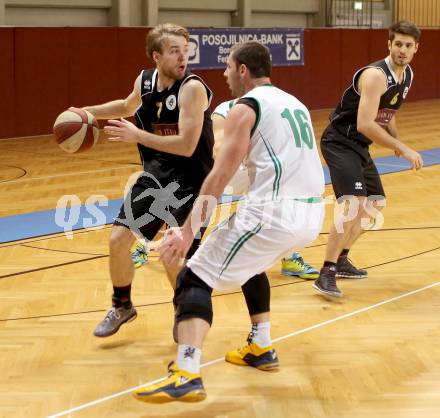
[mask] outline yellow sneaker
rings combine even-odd
[[[231,351],[226,354],[225,359],[228,362],[238,365],[255,367],[260,370],[269,371],[279,369],[279,361],[275,350],[272,345],[262,348],[256,343],[250,342],[245,346],[236,350]]]
[[[182,369],[178,369],[174,362],[171,362],[168,366],[168,378],[161,382],[156,384],[140,388],[133,392],[133,396],[138,400],[151,403],[163,403],[175,401],[188,402],[196,402],[203,401],[207,395],[204,388],[200,373],[194,374]]]
[[[306,280],[317,279],[319,276],[319,271],[304,261],[298,252],[294,252],[291,257],[282,259],[282,267],[281,271],[283,275],[296,276]]]
[[[133,264],[136,269],[148,263],[148,257],[147,253],[146,248],[142,243],[136,242],[132,249],[131,250],[131,256]]]

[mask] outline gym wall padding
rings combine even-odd
[[[11,137],[15,135],[14,122],[15,100],[15,94],[14,87],[15,83],[14,68],[14,30],[10,28],[0,28],[0,49],[1,53],[0,64],[0,138],[5,137]]]
[[[18,27],[14,28],[0,28],[0,48],[2,55],[0,62],[0,138],[38,135],[51,133],[52,125],[57,115],[71,105],[80,107],[126,97],[133,87],[133,82],[141,70],[150,66],[145,54],[145,38],[148,28],[118,28],[114,27],[82,28],[71,27],[55,28]],[[274,84],[294,94],[311,109],[332,108],[337,104],[343,91],[348,87],[355,70],[388,54],[387,43],[387,29],[347,29],[315,28],[304,30],[304,48],[305,66],[273,68],[272,80]],[[427,29],[422,31],[420,49],[412,64],[415,74],[415,79],[407,100],[440,98],[440,81],[437,46],[440,42],[440,30]],[[214,92],[213,105],[230,98],[228,89],[223,76],[223,70],[207,70],[196,72],[203,77]]]

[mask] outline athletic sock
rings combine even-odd
[[[252,323],[251,334],[251,341],[257,344],[262,348],[267,347],[271,345],[270,328],[270,322],[262,322],[258,323]]]
[[[112,300],[113,306],[117,308],[123,307],[127,309],[128,309],[132,307],[131,296],[131,284],[123,287],[119,287],[113,286],[114,294],[113,292]]]
[[[177,361],[176,361],[178,369],[183,369],[193,374],[196,374],[200,372],[201,349],[188,345],[179,344],[178,347]]]

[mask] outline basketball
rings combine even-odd
[[[71,153],[75,153],[87,151],[96,144],[99,136],[99,131],[98,124],[94,116],[89,112],[79,108],[72,107],[59,115],[56,120],[53,127],[53,131],[57,144],[66,152]]]

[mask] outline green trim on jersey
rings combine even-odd
[[[298,201],[305,203],[321,203],[322,201],[322,197],[311,197],[309,198],[296,198],[293,200]]]
[[[260,132],[260,135],[267,150],[274,164],[275,172],[275,179],[273,184],[273,188],[272,199],[276,199],[278,197],[280,181],[282,174],[282,167],[280,162],[269,142],[268,143]]]
[[[221,113],[217,112],[213,112],[212,115],[217,115],[223,118],[224,119],[226,119],[226,116]]]
[[[220,273],[220,274],[219,278],[230,264],[232,260],[240,249],[246,242],[260,231],[262,227],[262,223],[258,223],[252,230],[248,231],[239,238],[232,247],[228,254],[227,255],[222,265],[222,269]]]

